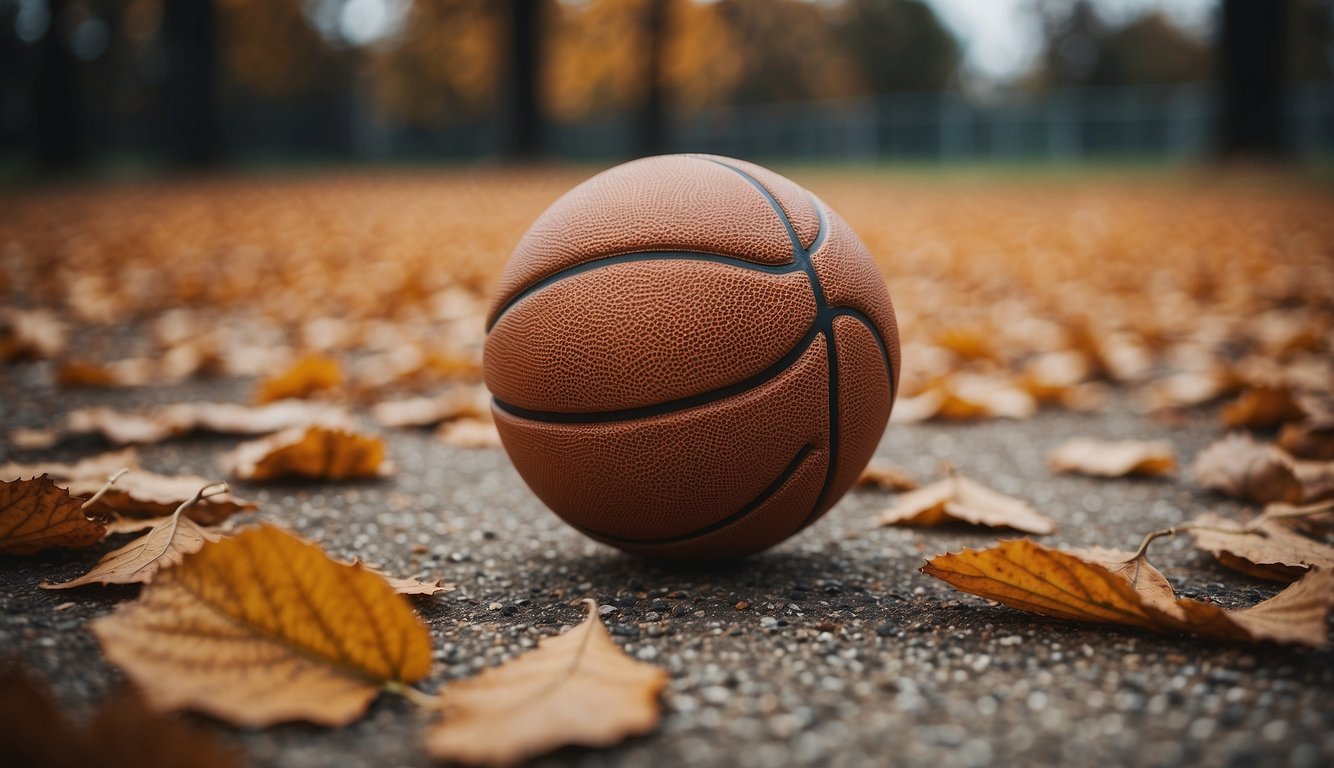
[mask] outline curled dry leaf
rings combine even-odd
[[[589,601],[589,615],[582,624],[561,635],[541,640],[536,649],[464,681],[450,684],[440,695],[441,719],[428,733],[428,749],[434,758],[473,764],[509,765],[565,745],[609,746],[631,735],[646,733],[655,728],[660,716],[658,698],[668,679],[667,671],[629,658],[612,640],[596,612],[596,605]]]
[[[873,488],[894,493],[918,489],[919,484],[908,475],[905,470],[888,462],[873,459],[862,472],[856,483],[856,487],[865,488]]]
[[[1274,597],[1249,608],[1229,611],[1212,604],[1177,598],[1165,577],[1145,561],[1129,562],[1132,554],[1107,550],[1089,550],[1079,554],[1047,548],[1028,540],[1011,540],[983,550],[968,549],[932,558],[922,570],[961,590],[1026,611],[1069,620],[1120,625],[1161,632],[1187,632],[1216,638],[1249,642],[1269,641],[1323,647],[1327,642],[1326,617],[1334,601],[1334,572],[1315,570]]]
[[[437,432],[437,436],[445,442],[463,448],[497,448],[503,445],[494,423],[472,418],[460,418],[441,425]]]
[[[439,579],[431,581],[426,581],[410,578],[402,578],[390,576],[377,566],[364,562],[358,558],[348,564],[358,566],[378,575],[384,579],[397,594],[408,595],[428,596],[440,593],[453,591],[457,589],[457,585],[453,583],[446,583]]]
[[[1334,461],[1334,416],[1297,423],[1288,424],[1283,427],[1278,439],[1278,446],[1293,456],[1303,459],[1322,461]]]
[[[1274,386],[1262,385],[1244,389],[1237,399],[1225,405],[1219,415],[1225,427],[1267,428],[1289,421],[1297,421],[1306,417],[1307,413],[1298,401],[1290,387],[1283,385]]]
[[[0,758],[4,765],[28,768],[68,768],[93,765],[130,766],[137,768],[178,768],[186,764],[195,768],[238,768],[246,764],[241,754],[221,744],[208,731],[177,719],[153,713],[137,695],[121,694],[107,699],[84,727],[79,727],[67,718],[47,689],[22,669],[12,666],[0,670],[0,721],[6,725],[0,732]]]
[[[342,382],[342,375],[338,362],[332,358],[320,356],[307,356],[297,361],[292,367],[280,374],[260,382],[253,400],[258,406],[286,399],[305,399],[317,393],[335,388]]]
[[[1295,460],[1291,462],[1294,473],[1302,487],[1302,501],[1309,503],[1334,498],[1334,461],[1305,461]]]
[[[1105,441],[1087,438],[1075,438],[1064,443],[1047,455],[1047,465],[1055,472],[1083,474],[1100,477],[1120,477],[1137,474],[1144,475],[1160,475],[1172,472],[1176,466],[1175,455],[1171,444],[1165,441]]]
[[[161,571],[136,600],[91,623],[107,658],[125,671],[157,710],[194,709],[236,724],[262,726],[290,720],[304,720],[325,725],[343,725],[356,719],[383,687],[411,684],[428,674],[432,649],[426,627],[380,576],[361,567],[331,561],[320,548],[272,526],[262,526],[207,545],[175,567]]]
[[[1290,460],[1280,451],[1272,446],[1259,443],[1248,436],[1233,434],[1216,441],[1201,452],[1194,462],[1193,473],[1197,482],[1206,487],[1240,499],[1262,503],[1276,502],[1299,503],[1303,497],[1303,489]]]
[[[102,453],[73,462],[50,462],[24,463],[10,462],[0,466],[0,479],[5,481],[26,477],[35,477],[45,474],[56,480],[62,480],[92,478],[105,478],[123,469],[137,469],[140,465],[136,451],[131,448]]]
[[[62,433],[68,435],[98,434],[113,445],[148,444],[161,442],[189,430],[155,414],[141,414],[117,411],[107,407],[97,406],[76,409],[68,413]]]
[[[912,423],[934,419],[957,421],[967,421],[994,418],[1023,419],[1033,416],[1037,410],[1037,401],[1031,394],[1003,377],[979,374],[954,374],[936,380],[921,392],[912,397],[902,399],[896,403],[891,419],[903,423]]]
[[[1026,502],[999,493],[958,474],[957,473],[917,490],[902,494],[891,508],[881,511],[878,517],[879,525],[937,526],[953,522],[1012,529],[1042,535],[1054,532],[1056,528],[1055,522],[1039,512]]]
[[[267,480],[288,477],[328,480],[340,480],[381,477],[392,473],[392,467],[385,459],[385,444],[377,437],[363,435],[348,429],[312,426],[294,428],[257,440],[241,444],[224,461],[236,477],[248,480]]]
[[[83,499],[72,496],[68,490],[58,487],[52,479],[44,475],[36,478],[0,482],[0,553],[23,555],[33,554],[49,548],[85,548],[102,539],[106,531],[105,521],[98,517],[89,517],[85,511]]]
[[[371,417],[382,426],[390,428],[425,427],[460,418],[488,419],[487,395],[484,389],[476,387],[455,387],[437,396],[413,398],[380,402],[371,408]]]
[[[350,423],[350,418],[345,409],[335,405],[297,400],[286,400],[259,406],[206,402],[173,404],[144,413],[125,412],[103,407],[76,409],[69,413],[62,428],[57,430],[52,442],[64,436],[96,434],[115,445],[150,444],[198,431],[226,434],[263,434],[293,427],[315,424],[338,425]]]
[[[183,514],[190,507],[208,496],[211,489],[221,492],[225,491],[226,485],[200,487],[194,497],[180,504],[172,515],[153,526],[145,535],[106,555],[86,574],[70,581],[54,584],[44,582],[38,586],[47,589],[65,589],[93,583],[110,584],[148,583],[160,569],[177,564],[187,555],[199,551],[206,543],[219,541],[222,537],[219,533],[201,527]]]
[[[1259,578],[1287,582],[1300,578],[1310,568],[1334,569],[1334,547],[1304,536],[1287,526],[1279,519],[1265,516],[1249,526],[1211,513],[1204,513],[1190,522],[1190,532],[1198,548],[1212,553],[1223,565]]]
[[[25,310],[7,306],[0,309],[0,361],[32,359],[48,359],[59,355],[66,346],[66,327],[54,312],[45,309]]]

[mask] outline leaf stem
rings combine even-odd
[[[81,509],[86,510],[99,501],[111,488],[118,480],[129,472],[129,468],[123,468],[109,476],[103,486],[91,497],[82,503]]]
[[[384,691],[401,696],[420,708],[432,711],[440,710],[440,697],[436,695],[431,695],[398,681],[387,681],[384,685]]]

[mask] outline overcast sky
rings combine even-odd
[[[990,78],[1005,79],[1021,73],[1030,66],[1038,52],[1039,33],[1031,7],[1032,0],[927,0],[941,18],[957,35],[965,51],[965,66],[977,73]],[[1208,35],[1217,0],[1095,0],[1094,4],[1107,20],[1120,21],[1153,9],[1162,9],[1179,25],[1195,34]]]

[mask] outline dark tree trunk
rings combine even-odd
[[[1219,130],[1219,148],[1223,157],[1277,158],[1283,156],[1287,148],[1285,101],[1284,47],[1289,0],[1223,0],[1218,54],[1220,63],[1221,107]]]
[[[33,126],[36,161],[41,169],[51,171],[70,170],[83,160],[83,108],[75,63],[61,30],[68,4],[67,0],[51,0],[49,25],[38,44],[38,63]]]
[[[662,153],[667,143],[668,128],[664,90],[662,86],[662,60],[667,28],[669,0],[647,0],[645,27],[647,46],[644,75],[644,99],[639,115],[638,154],[644,156]]]
[[[541,57],[543,0],[510,0],[510,47],[508,125],[505,152],[511,159],[529,160],[542,156],[544,148],[544,127],[539,98],[538,79]]]
[[[163,4],[163,36],[168,72],[165,88],[168,150],[173,163],[183,167],[196,168],[212,166],[222,161],[223,153],[219,116],[219,70],[217,18],[213,0],[171,0]]]

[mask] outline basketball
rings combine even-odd
[[[613,167],[569,191],[540,216],[521,240],[502,274],[488,311],[483,368],[498,431],[512,462],[534,493],[566,522],[593,539],[648,557],[697,560],[739,557],[774,546],[815,521],[851,487],[879,444],[895,398],[899,368],[898,330],[886,284],[865,246],[841,218],[800,185],[754,164],[717,156],[675,155],[645,158]]]

